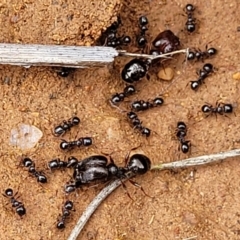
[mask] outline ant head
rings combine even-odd
[[[13,195],[13,190],[9,188],[5,190],[5,195],[8,197],[12,197]]]
[[[149,171],[151,167],[151,163],[149,158],[147,156],[140,154],[135,154],[131,156],[129,161],[126,167],[131,171],[136,174],[144,174],[148,171]]]

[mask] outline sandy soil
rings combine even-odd
[[[184,0],[174,1],[129,1],[125,0],[120,13],[123,24],[120,29],[120,33],[128,34],[134,39],[138,31],[137,20],[143,14],[149,18],[148,39],[152,40],[163,30],[170,29],[179,36],[183,48],[192,47],[204,49],[207,43],[220,51],[217,56],[206,61],[212,63],[216,69],[197,92],[192,92],[187,82],[197,79],[196,70],[202,68],[203,63],[183,63],[184,56],[178,56],[163,65],[173,67],[175,74],[174,83],[165,91],[169,83],[157,79],[158,67],[150,68],[150,81],[144,79],[135,85],[139,92],[127,100],[154,98],[164,92],[163,96],[166,103],[162,106],[138,114],[144,124],[155,132],[147,140],[133,130],[125,116],[109,104],[109,98],[116,92],[121,92],[125,85],[120,78],[121,69],[130,59],[118,58],[112,66],[99,69],[77,70],[66,78],[60,78],[55,71],[49,68],[35,67],[28,69],[9,66],[0,66],[1,76],[0,107],[1,151],[0,188],[2,192],[9,187],[19,191],[19,195],[27,210],[27,214],[21,220],[12,209],[3,196],[0,203],[1,213],[0,223],[1,227],[0,234],[2,240],[19,239],[39,240],[44,239],[66,239],[83,211],[103,186],[83,190],[66,197],[63,192],[63,187],[70,177],[71,171],[57,171],[53,173],[45,170],[49,180],[43,187],[22,168],[17,166],[19,162],[18,157],[25,153],[34,160],[39,169],[45,169],[47,162],[56,157],[64,158],[72,155],[81,158],[95,154],[114,152],[113,157],[118,165],[124,165],[124,156],[131,148],[143,144],[136,152],[142,152],[150,158],[153,164],[183,159],[192,156],[197,156],[214,153],[240,147],[239,104],[239,81],[232,80],[233,73],[240,70],[239,58],[240,52],[239,48],[240,40],[237,28],[240,23],[238,0],[224,1],[212,0],[207,3],[192,2],[196,5],[195,16],[197,20],[197,33],[189,34],[183,29],[186,19],[183,9],[188,2]],[[151,172],[135,179],[152,198],[147,197],[138,189],[127,183],[127,188],[134,201],[127,196],[121,187],[108,197],[95,213],[79,237],[85,240],[118,239],[185,239],[197,236],[192,239],[240,239],[239,184],[239,159],[235,158],[209,166],[172,172]],[[60,122],[75,115],[81,118],[81,124],[65,135],[64,139],[69,140],[79,136],[93,136],[94,146],[65,153],[58,148],[60,140],[52,135],[52,128]],[[25,152],[9,145],[10,130],[20,123],[33,124],[43,132],[43,137],[35,148]],[[206,102],[213,104],[220,99],[225,102],[234,104],[234,113],[227,117],[221,116],[204,118],[201,113],[201,106]],[[192,142],[192,152],[186,156],[178,151],[178,143],[172,137],[176,123],[181,120],[186,122],[189,129],[187,137]],[[74,201],[76,210],[71,216],[64,231],[59,231],[54,227],[61,211],[61,207],[66,198]],[[17,24],[22,37],[20,42],[55,43],[47,33],[42,35],[38,33],[32,39],[31,30],[24,32],[28,25],[23,24],[29,19],[27,15]],[[14,24],[6,22],[9,34],[5,28],[0,42],[18,42],[9,25]],[[69,41],[65,41],[64,34],[58,39],[64,39],[59,43],[68,44],[80,44],[76,35]],[[137,51],[135,42],[125,49],[129,51]],[[120,107],[125,110],[129,109],[129,102],[124,102]],[[21,1],[28,5],[32,1]],[[68,11],[68,5],[65,9],[65,15]],[[35,8],[36,13],[42,10]],[[43,31],[45,25],[38,30]]]

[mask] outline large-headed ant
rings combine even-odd
[[[162,32],[158,34],[158,35],[152,43],[154,49],[151,50],[151,54],[152,54],[158,55],[168,53],[179,49],[180,43],[179,38],[170,30],[166,30]]]
[[[148,21],[147,17],[143,16],[142,16],[139,18],[139,22],[140,34],[137,38],[137,43],[140,48],[144,48],[147,43],[147,40],[145,34],[148,29],[147,27]]]
[[[162,98],[158,97],[150,101],[146,101],[142,100],[134,101],[131,105],[131,110],[136,112],[141,111],[147,110],[154,107],[161,106],[164,102],[164,100]]]
[[[187,14],[187,19],[188,17],[186,24],[185,22],[186,30],[191,33],[195,31],[196,27],[196,20],[193,16],[193,13],[195,9],[193,5],[191,4],[187,4],[185,8],[185,10]]]
[[[134,128],[140,131],[143,136],[149,137],[151,133],[151,130],[150,129],[143,126],[142,127],[142,123],[138,117],[136,113],[132,112],[128,112],[127,115],[128,118],[131,122]]]
[[[126,178],[128,173],[132,173],[138,175],[144,174],[151,169],[151,163],[148,157],[144,155],[140,154],[134,154],[129,159],[129,153],[125,159],[126,163],[126,167],[118,167],[110,156],[110,164],[105,156],[98,155],[92,156],[83,160],[79,162],[75,169],[73,176],[76,181],[69,184],[65,185],[65,193],[69,193],[82,186],[92,183],[101,182],[105,182],[109,180],[117,178],[122,179]],[[134,186],[140,186],[135,183]]]
[[[70,215],[71,211],[75,210],[73,208],[73,202],[69,200],[67,200],[64,204],[64,205],[62,209],[62,214],[60,220],[59,219],[56,226],[58,229],[62,229],[65,228],[65,224],[66,220]]]
[[[125,98],[126,97],[127,97],[135,93],[136,91],[134,86],[133,85],[129,85],[125,87],[122,93],[117,93],[113,95],[110,101],[111,104],[116,105],[123,101]]]
[[[216,105],[218,106],[214,107],[210,104],[206,104],[202,106],[201,111],[202,109],[202,112],[206,114],[206,118],[207,117],[210,115],[215,114],[217,117],[217,113],[218,114],[226,116],[225,114],[232,113],[233,111],[233,105],[231,104],[227,104],[220,102],[219,104],[217,101]]]
[[[150,59],[146,59],[136,58],[134,59],[133,59],[125,65],[121,73],[121,76],[124,81],[131,84],[132,83],[139,81],[139,80],[147,75],[147,78],[149,78],[149,76],[147,74],[149,67],[152,61]]]
[[[176,134],[176,136],[180,143],[181,149],[182,152],[184,153],[188,153],[190,149],[191,145],[191,142],[190,141],[186,141],[185,138],[185,137],[187,133],[187,127],[185,123],[181,121],[177,123]]]
[[[63,135],[68,131],[74,126],[78,125],[80,123],[80,119],[76,116],[72,118],[67,121],[64,120],[61,124],[54,128],[54,134],[55,136],[59,136]]]
[[[202,60],[203,61],[208,58],[209,58],[217,53],[217,50],[216,49],[212,47],[213,48],[207,48],[207,47],[206,45],[206,50],[204,51],[199,50],[201,49],[196,49],[195,51],[191,50],[188,52],[187,59],[188,60],[192,61],[192,60],[196,59],[196,61]]]
[[[62,142],[60,144],[60,148],[63,150],[70,150],[76,147],[80,147],[82,146],[86,147],[92,145],[92,138],[88,137],[81,137],[74,141],[71,141],[67,142],[66,140],[62,139]]]
[[[213,65],[209,63],[208,63],[203,66],[203,70],[202,68],[198,73],[199,77],[198,80],[192,81],[190,81],[192,91],[193,90],[197,90],[201,84],[202,85],[204,82],[205,78],[209,76],[209,74],[213,72]]]
[[[9,188],[5,190],[5,194],[3,194],[3,196],[9,199],[11,204],[12,204],[12,207],[15,208],[17,214],[21,217],[26,214],[26,210],[23,203],[17,200],[16,197],[16,196],[18,192],[17,191],[14,195],[13,192],[13,190]]]
[[[24,167],[28,168],[29,173],[30,173],[35,177],[36,177],[38,182],[43,183],[47,183],[47,179],[45,175],[42,172],[36,171],[35,166],[35,164],[30,158],[26,157],[22,159],[21,162]]]

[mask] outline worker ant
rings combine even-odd
[[[205,78],[209,76],[209,74],[213,72],[213,65],[209,63],[208,63],[204,65],[202,69],[198,72],[199,78],[195,81],[190,81],[191,87],[191,89],[196,91],[199,87],[201,85],[204,83]]]
[[[17,191],[14,195],[13,192],[14,191],[10,188],[9,188],[5,190],[5,194],[2,194],[2,195],[10,200],[10,204],[11,203],[13,208],[15,208],[17,214],[21,217],[26,214],[26,210],[23,203],[19,201],[16,199],[16,195],[19,193]]]
[[[125,98],[135,93],[136,91],[134,86],[133,85],[129,85],[125,87],[122,93],[117,93],[113,95],[110,101],[111,104],[116,105],[123,101]]]
[[[154,107],[161,106],[164,102],[164,100],[162,98],[158,97],[150,101],[146,101],[142,100],[134,101],[131,105],[131,110],[136,112],[141,111],[147,110]]]
[[[59,219],[56,226],[58,229],[62,229],[65,228],[65,223],[67,218],[69,218],[71,211],[75,210],[73,208],[73,202],[69,200],[67,200],[64,204],[64,205],[62,209],[62,215],[60,219],[60,221]]]
[[[187,133],[187,127],[185,123],[181,121],[180,120],[177,124],[176,132],[176,136],[180,143],[181,148],[180,146],[182,152],[186,154],[187,153],[189,152],[191,146],[191,142],[190,141],[186,141],[185,138],[185,137]]]
[[[215,114],[217,117],[217,114],[223,115],[227,117],[228,116],[224,114],[232,113],[233,111],[233,106],[232,104],[228,104],[220,102],[221,103],[216,102],[216,107],[214,107],[210,104],[203,105],[201,109],[203,113],[205,113],[207,118],[210,115]]]
[[[178,37],[170,30],[166,30],[162,32],[158,34],[158,35],[154,40],[152,43],[152,44],[154,48],[150,52],[158,55],[165,54],[173,51],[178,50],[178,49],[180,45],[180,41]]]
[[[135,129],[139,130],[142,135],[148,137],[150,136],[151,132],[151,130],[150,129],[143,126],[142,127],[142,123],[138,117],[136,113],[132,112],[128,112],[127,115],[128,118],[131,122],[134,128]]]
[[[188,60],[192,61],[192,60],[196,59],[196,61],[202,60],[202,63],[205,59],[209,58],[217,53],[217,50],[216,49],[212,47],[213,48],[207,48],[207,47],[206,45],[206,50],[204,51],[199,50],[201,49],[195,49],[195,51],[191,50],[188,52],[187,59]]]
[[[145,34],[148,29],[147,27],[148,21],[147,17],[143,16],[142,15],[139,19],[139,22],[140,34],[137,38],[137,43],[140,48],[144,48],[146,46],[147,42],[147,40]]]
[[[66,121],[64,120],[61,124],[54,128],[54,135],[57,136],[61,136],[65,134],[66,132],[67,131],[68,131],[74,126],[78,125],[80,123],[80,119],[79,118],[75,116],[76,117],[70,118],[70,119]]]
[[[67,142],[66,140],[62,139],[62,142],[60,144],[60,148],[63,150],[70,150],[76,147],[80,147],[82,146],[86,147],[92,145],[92,138],[88,137],[81,137],[74,141],[71,141]]]
[[[121,76],[124,81],[131,84],[132,83],[139,81],[142,78],[146,76],[147,76],[147,79],[149,79],[149,76],[147,74],[149,68],[152,61],[149,59],[133,58],[135,59],[133,59],[125,65],[121,73]]]
[[[72,156],[71,155],[68,159],[68,161],[63,161],[58,158],[52,160],[48,162],[48,168],[52,170],[58,169],[71,168],[75,167],[77,165],[78,161],[78,159]]]
[[[54,68],[57,70],[55,70],[57,73],[57,75],[64,78],[69,76],[74,70],[75,72],[75,69],[73,68],[66,67],[62,67],[60,68]]]
[[[35,166],[35,164],[30,158],[26,157],[22,159],[21,162],[24,167],[28,168],[28,172],[33,176],[36,177],[38,182],[43,183],[47,183],[47,179],[45,175],[42,172],[36,171]]]
[[[193,16],[193,13],[195,9],[193,5],[191,4],[187,4],[185,8],[185,12],[187,13],[187,19],[188,17],[186,24],[185,22],[186,30],[191,33],[195,31],[196,27],[196,20]]]

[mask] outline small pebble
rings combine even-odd
[[[168,81],[172,80],[174,76],[174,72],[172,68],[166,67],[168,68],[165,68],[161,69],[158,73],[158,77],[159,79]]]
[[[234,80],[240,80],[240,72],[235,72],[237,73],[234,73],[232,77],[233,77]]]

